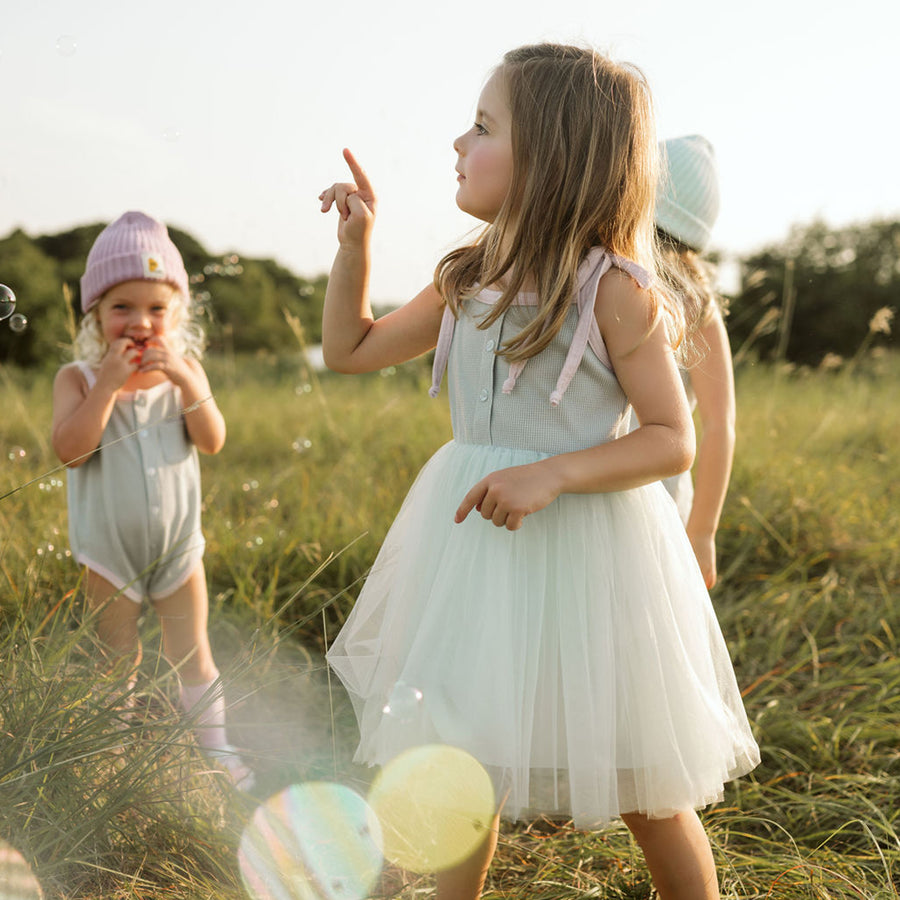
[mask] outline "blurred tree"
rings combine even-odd
[[[314,343],[321,340],[321,316],[327,276],[321,275],[311,279],[299,277],[272,260],[253,260],[231,252],[220,257],[211,255],[195,238],[180,229],[169,227],[170,235],[181,253],[190,277],[193,296],[204,316],[211,351],[225,347],[238,351],[272,350],[276,352],[299,350],[296,337],[284,318],[285,309],[301,321],[307,342]],[[12,334],[5,323],[0,323],[0,361],[28,366],[45,363],[54,368],[67,358],[66,351],[71,341],[70,316],[65,304],[63,284],[70,292],[74,320],[80,318],[80,281],[88,251],[105,224],[95,223],[52,235],[30,237],[19,229],[0,241],[0,282],[9,286],[18,296],[18,310],[29,318],[29,328],[21,334]]]
[[[727,324],[737,362],[750,356],[766,361],[778,358],[815,366],[828,355],[850,358],[874,340],[896,347],[889,317],[879,312],[900,307],[900,221],[880,220],[833,229],[821,222],[793,228],[784,244],[770,246],[742,260],[743,275],[740,292],[731,299]],[[302,323],[304,340],[312,344],[321,341],[321,315],[328,275],[301,279],[274,260],[242,257],[235,252],[213,257],[194,237],[179,229],[169,228],[188,269],[195,301],[203,312],[211,350],[294,352],[299,349],[296,336],[284,318],[287,310]],[[29,329],[16,335],[0,322],[0,360],[25,365],[59,365],[70,339],[62,286],[69,285],[76,317],[80,313],[79,282],[88,250],[104,225],[97,222],[57,234],[31,238],[19,229],[0,241],[0,281],[13,289],[19,298],[19,310],[29,318]]]
[[[63,298],[62,283],[56,261],[48,255],[20,229],[0,241],[0,282],[8,286],[17,295],[16,311],[27,317],[28,327],[20,333],[14,333],[9,327],[9,319],[0,322],[0,362],[11,362],[20,365],[44,365],[50,368],[57,368],[65,358],[65,348],[71,339],[67,323],[69,318]]]
[[[869,335],[878,311],[900,307],[900,221],[880,220],[833,229],[821,222],[793,228],[784,244],[767,248],[744,259],[741,292],[732,300],[728,328],[736,355],[751,352],[759,359],[773,360],[781,350],[786,361],[816,366],[828,353],[852,358]],[[896,347],[896,336],[883,331],[880,340]]]

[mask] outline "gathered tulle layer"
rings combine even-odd
[[[610,494],[562,495],[547,508],[527,517],[519,532],[498,528],[474,512],[460,525],[452,517],[466,491],[490,471],[541,459],[535,452],[450,442],[438,451],[420,473],[389,532],[351,615],[327,655],[352,699],[362,735],[356,761],[382,765],[407,747],[436,741],[466,749],[487,768],[504,802],[504,816],[518,820],[539,814],[572,817],[577,827],[596,827],[624,812],[663,816],[720,799],[725,782],[752,769],[759,759],[721,632],[674,503],[660,484]],[[398,715],[397,691],[411,691]]]

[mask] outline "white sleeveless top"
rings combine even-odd
[[[476,327],[501,294],[486,288],[465,304],[458,320],[446,308],[435,355],[431,396],[437,395],[445,368],[449,365],[450,406],[454,437],[457,441],[529,449],[550,455],[587,448],[620,437],[630,430],[631,407],[613,371],[593,312],[599,280],[613,267],[623,270],[644,288],[650,283],[649,275],[642,268],[599,247],[592,249],[578,271],[578,291],[561,331],[545,350],[523,362],[508,364],[496,351],[536,314],[537,296],[523,292],[505,313],[486,330]]]

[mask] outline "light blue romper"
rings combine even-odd
[[[67,485],[70,544],[74,558],[110,582],[134,602],[167,597],[185,583],[201,561],[206,546],[200,527],[200,476],[197,449],[189,439],[184,423],[180,390],[168,380],[149,389],[130,392],[120,391],[97,451],[82,465],[68,469]],[[75,362],[91,388],[96,380],[95,373],[85,362]]]

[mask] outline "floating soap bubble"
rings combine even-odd
[[[254,900],[361,900],[369,894],[381,870],[380,828],[377,819],[363,798],[345,786],[322,781],[291,786],[270,798],[256,810],[240,841],[238,860],[245,887]]]
[[[12,461],[19,461],[23,459],[28,455],[25,449],[19,446],[12,446],[8,452],[8,459]]]
[[[385,765],[373,783],[368,798],[369,804],[380,822],[385,859],[415,873],[439,872],[455,866],[470,856],[485,840],[495,812],[494,789],[488,774],[473,757],[461,749],[444,745],[425,745],[405,751]]]
[[[6,285],[0,284],[0,321],[9,317],[15,312],[16,298],[15,293]]]
[[[420,713],[424,693],[419,689],[398,680],[395,685],[383,709],[384,714],[392,717],[404,723],[408,723],[417,719]]]
[[[298,453],[302,453],[312,447],[312,443],[310,439],[304,438],[297,438],[291,445],[293,450]]]
[[[56,42],[56,49],[59,55],[65,57],[71,57],[77,52],[77,42],[73,35],[64,34],[59,36]]]
[[[4,841],[0,840],[0,899],[5,900],[42,900],[43,895],[39,884],[27,863],[20,853]]]
[[[9,317],[8,325],[11,331],[18,334],[22,333],[28,328],[28,320],[26,316],[20,313],[15,313]]]
[[[296,386],[295,388],[295,392],[298,396],[306,393],[310,393],[313,389],[311,384],[307,382]]]

